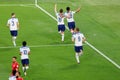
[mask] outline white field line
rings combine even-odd
[[[34,4],[0,4],[0,6],[32,6],[36,4]]]
[[[85,43],[90,47],[97,52],[106,59],[119,69],[120,69],[120,66],[118,64],[108,57],[103,53],[92,45],[88,42],[86,41]],[[57,21],[57,19],[44,9],[37,4],[34,5],[41,10],[52,18]]]
[[[52,44],[54,45],[50,44],[52,45],[38,45],[28,46],[32,48],[33,48],[46,47],[56,47],[69,46],[73,46],[75,44]],[[11,46],[7,46],[9,47],[0,47],[0,49],[13,48],[20,48],[22,46],[15,46],[17,47]]]

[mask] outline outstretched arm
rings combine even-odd
[[[76,13],[80,11],[80,7],[74,12]]]
[[[82,39],[82,42],[85,42],[86,40],[86,38],[84,36]]]
[[[57,13],[57,5],[56,3],[54,9],[55,13]]]

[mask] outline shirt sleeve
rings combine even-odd
[[[72,14],[75,14],[75,11],[72,11]]]
[[[10,20],[8,20],[7,24],[10,24]]]
[[[58,13],[56,13],[56,16],[58,16]]]
[[[21,54],[22,50],[20,47],[20,52]]]
[[[82,38],[84,38],[84,36],[85,35],[81,34]]]
[[[28,48],[28,52],[30,52],[30,48]]]

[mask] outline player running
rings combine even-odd
[[[72,34],[74,32],[75,24],[74,18],[74,14],[80,11],[80,9],[79,7],[76,11],[72,11],[71,12],[70,7],[66,7],[66,11],[68,12],[65,12],[65,15],[67,19],[69,29]]]
[[[85,42],[86,39],[83,34],[79,32],[79,28],[75,28],[74,32],[76,33],[74,35],[73,33],[72,41],[75,42],[75,52],[76,52],[75,56],[78,64],[80,63],[79,56],[81,56],[83,52],[83,44],[81,43]]]
[[[25,41],[22,42],[22,47],[20,48],[20,52],[22,65],[24,67],[22,67],[25,77],[27,73],[26,74],[26,70],[29,68],[29,56],[28,56],[30,53],[30,48],[26,46],[27,44],[27,42]]]
[[[12,37],[13,45],[16,46],[16,40],[18,32],[19,26],[19,22],[17,18],[16,17],[15,13],[11,13],[11,18],[8,20],[7,25],[9,27],[10,31]]]
[[[63,13],[63,9],[60,9],[58,14],[57,9],[57,4],[55,4],[55,8],[54,8],[56,16],[57,16],[58,27],[58,31],[61,35],[62,37],[61,41],[64,41],[64,36],[65,26],[64,21],[65,15]]]
[[[19,70],[19,65],[16,59],[18,58],[14,56],[12,59],[12,76],[15,76],[16,72],[20,71]]]

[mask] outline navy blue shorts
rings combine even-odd
[[[73,29],[74,31],[75,27],[75,22],[68,22],[68,25],[69,29]]]
[[[58,25],[58,31],[60,31],[64,32],[65,30],[65,25]]]
[[[22,59],[21,61],[23,66],[28,65],[29,65],[29,59]]]
[[[83,52],[83,46],[75,46],[75,52],[81,52],[81,49]]]
[[[10,31],[12,37],[13,36],[17,36],[18,32],[17,30],[13,31]]]

